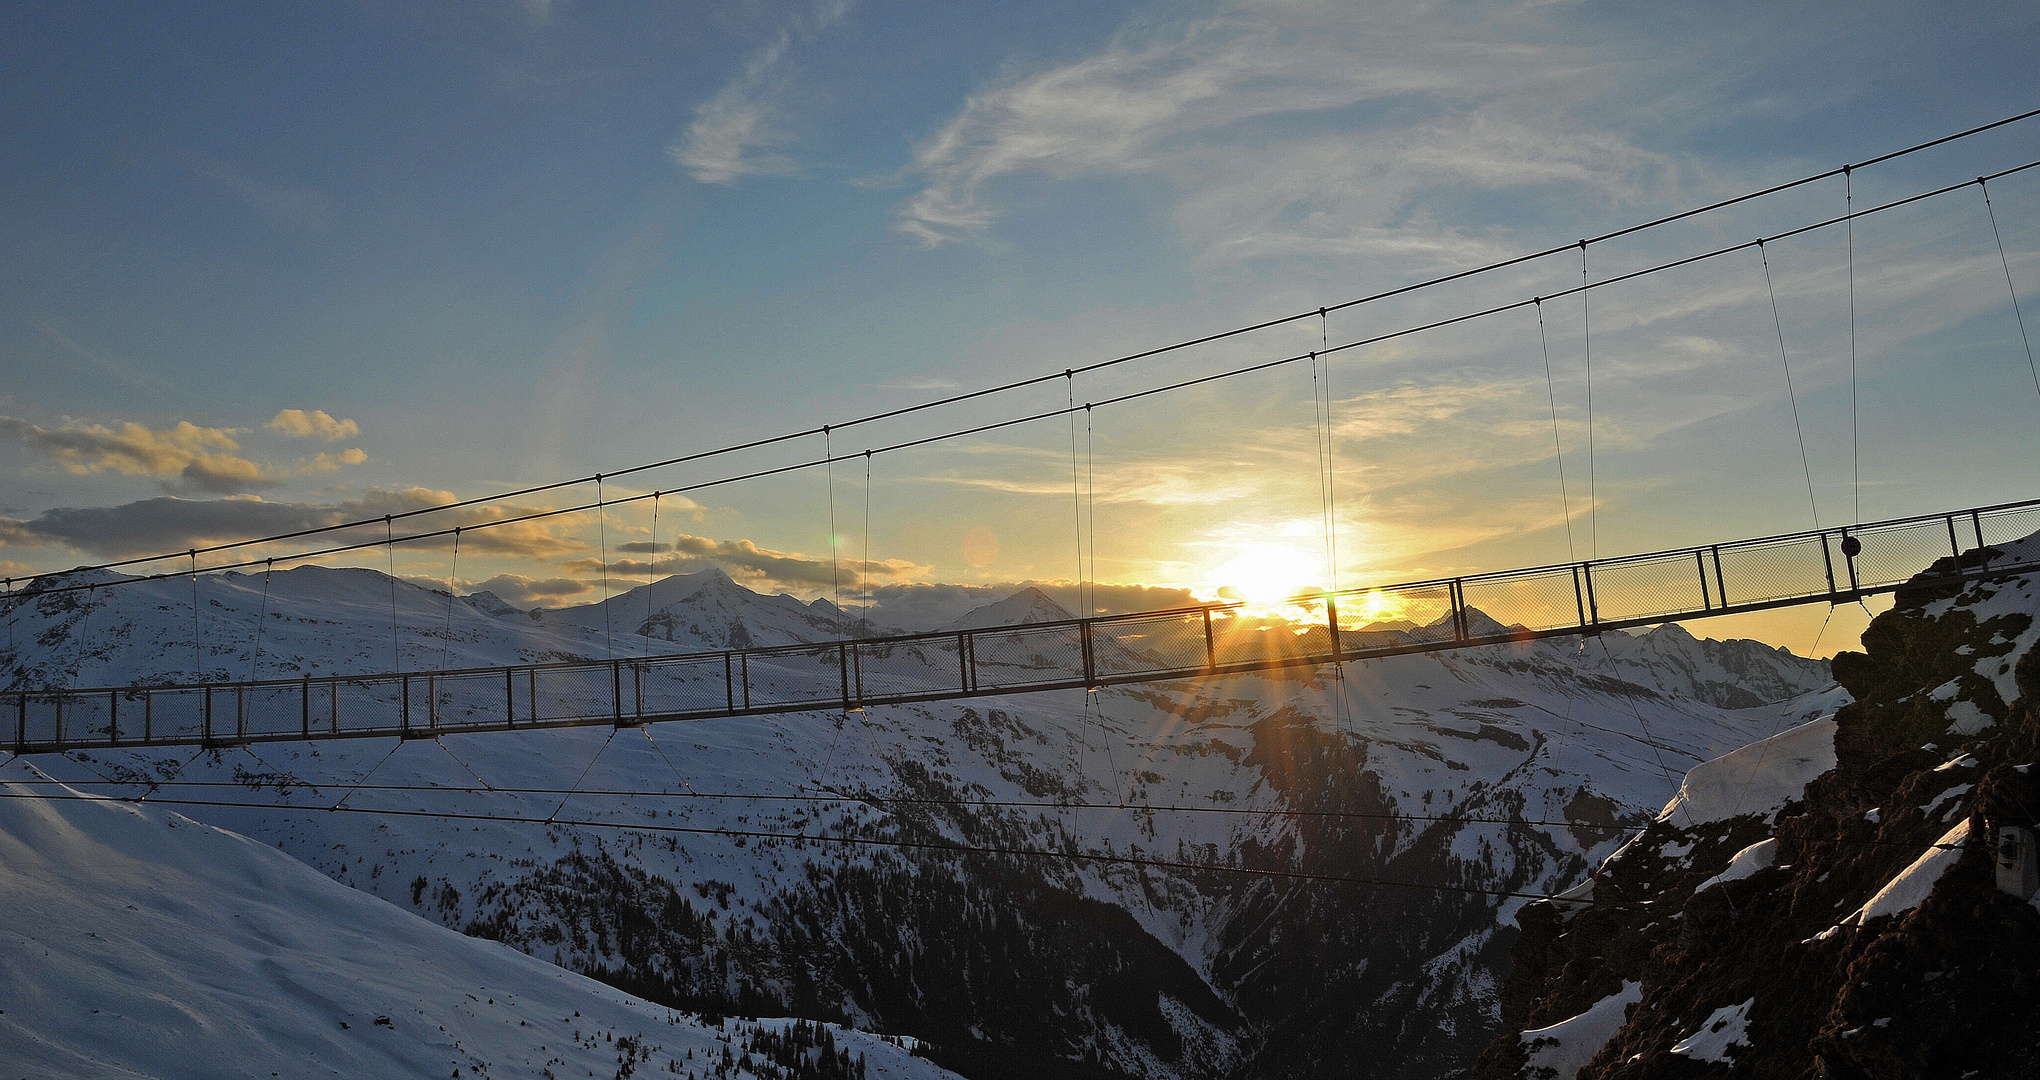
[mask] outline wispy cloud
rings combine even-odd
[[[1443,31],[1435,13],[1382,4],[1368,7],[1239,3],[1211,18],[1131,27],[1088,58],[1007,79],[970,96],[957,114],[917,149],[910,169],[926,181],[899,211],[897,228],[931,246],[983,236],[1001,214],[1000,186],[1030,174],[1056,180],[1103,176],[1159,178],[1179,190],[1178,220],[1199,244],[1230,255],[1250,256],[1300,249],[1339,254],[1362,252],[1461,260],[1491,253],[1490,240],[1429,221],[1415,206],[1440,183],[1489,190],[1563,184],[1595,190],[1631,190],[1645,179],[1661,182],[1674,163],[1611,132],[1575,130],[1563,120],[1563,106],[1603,85],[1590,51],[1521,24],[1538,16],[1516,5],[1476,5]],[[1353,111],[1364,107],[1381,114],[1356,123]]]
[[[220,161],[190,155],[186,165],[193,174],[214,184],[239,199],[272,227],[308,233],[324,233],[330,230],[332,223],[331,203],[322,192],[309,186],[271,183],[256,179],[244,170]]]
[[[789,17],[766,43],[747,58],[740,73],[713,96],[699,105],[684,137],[668,148],[669,155],[690,175],[702,183],[730,185],[747,176],[793,174],[799,165],[784,151],[793,139],[788,127],[789,100],[797,74],[786,58],[790,51],[842,19],[852,7],[852,0],[820,0],[810,12]]]

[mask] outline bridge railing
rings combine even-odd
[[[0,694],[0,726],[11,720],[13,749],[25,753],[135,745],[236,745],[244,742],[379,736],[434,737],[445,733],[842,709],[972,696],[1226,674],[1563,635],[1817,602],[1846,603],[1920,579],[1923,586],[2040,570],[2040,554],[2013,556],[2001,547],[2040,530],[2040,499],[1876,523],[1574,563],[1349,590],[1296,598],[1285,608],[1294,618],[1268,618],[1235,603],[1022,625],[674,655],[443,671],[308,677],[229,683],[15,691]]]

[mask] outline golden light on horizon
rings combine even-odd
[[[1323,557],[1293,544],[1278,541],[1249,543],[1241,546],[1231,558],[1211,571],[1207,578],[1207,590],[1219,598],[1243,601],[1253,607],[1276,608],[1284,606],[1283,602],[1322,589],[1318,579],[1323,573]]]

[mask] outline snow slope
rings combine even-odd
[[[625,1076],[624,1062],[646,1073],[707,1076],[739,1028],[708,1025],[494,943],[463,936],[342,885],[266,845],[168,811],[92,798],[40,783],[46,776],[19,760],[0,770],[0,1024],[0,1056],[9,1077]],[[952,1075],[881,1039],[845,1032],[838,1044],[865,1057],[872,1077],[927,1080]],[[773,1078],[780,1072],[761,1059],[728,1075]]]

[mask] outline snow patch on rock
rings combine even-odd
[[[1628,1007],[1641,1001],[1641,983],[1625,981],[1618,992],[1600,1000],[1576,1016],[1547,1027],[1522,1032],[1520,1037],[1528,1052],[1527,1065],[1522,1075],[1570,1080],[1615,1036],[1625,1022]]]

